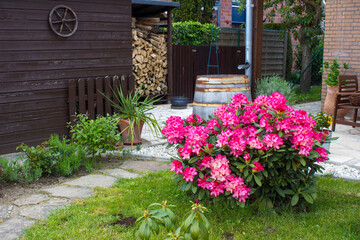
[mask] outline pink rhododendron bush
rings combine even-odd
[[[202,120],[199,116],[191,115],[185,119],[176,116],[172,116],[167,120],[162,132],[170,145],[176,145],[179,155],[171,162],[171,168],[184,182],[181,188],[185,191],[190,191],[200,199],[206,196],[216,199],[227,199],[233,206],[235,202],[243,207],[247,202],[269,207],[289,205],[294,206],[306,207],[307,203],[312,203],[317,196],[316,179],[314,173],[323,169],[318,163],[327,160],[327,151],[321,146],[327,136],[321,132],[315,131],[315,121],[302,110],[296,111],[286,104],[286,98],[278,93],[274,93],[270,96],[260,96],[250,103],[245,96],[241,94],[234,96],[230,104],[218,108],[214,113],[215,117],[207,121]]]

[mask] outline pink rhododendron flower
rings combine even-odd
[[[210,163],[212,171],[211,172],[211,178],[215,180],[222,181],[224,181],[229,174],[230,176],[231,171],[229,168],[229,162],[225,155],[218,154]]]
[[[176,174],[183,173],[183,167],[181,162],[177,160],[175,160],[170,164],[171,170],[169,171],[175,171]]]
[[[212,185],[211,182],[207,181],[208,178],[211,178],[205,174],[204,177],[205,178],[199,178],[198,181],[198,186],[204,189],[210,189]]]
[[[314,150],[320,154],[320,157],[316,157],[317,162],[320,163],[318,162],[323,162],[327,160],[327,156],[328,154],[325,148],[319,147]]]
[[[209,190],[211,191],[210,195],[217,197],[220,193],[224,193],[225,184],[222,182],[212,181],[210,185],[209,186]]]
[[[236,107],[239,108],[241,108],[241,105],[244,105],[249,104],[248,100],[246,96],[242,94],[237,94],[232,97],[232,99],[231,104]]]
[[[266,134],[262,139],[266,146],[266,147],[270,148],[273,147],[275,149],[279,149],[283,142],[282,138],[280,137],[276,134]]]
[[[251,168],[254,169],[256,171],[263,171],[264,169],[262,165],[261,164],[261,163],[255,161],[254,164],[256,166]]]
[[[229,144],[229,140],[233,133],[230,129],[226,129],[225,131],[221,132],[221,133],[218,137],[218,138],[216,146],[221,148],[222,147]]]
[[[221,117],[220,115],[221,122],[222,120],[223,125],[227,127],[234,126],[238,125],[240,122],[239,118],[238,117],[235,113],[229,112],[225,112]]]
[[[187,167],[183,173],[184,177],[182,178],[186,180],[184,181],[190,181],[192,182],[194,178],[195,175],[196,177],[197,173],[196,168],[192,167],[188,167],[188,169]]]
[[[251,189],[246,187],[248,186],[246,185],[239,186],[241,185],[239,185],[235,190],[233,195],[231,195],[235,198],[239,198],[238,199],[239,202],[243,201],[241,202],[246,202],[246,199],[249,197]]]
[[[257,117],[258,117],[256,113],[255,112],[251,110],[248,110],[244,112],[245,113],[238,118],[240,118],[240,122],[244,124],[249,124],[257,122]]]
[[[218,123],[216,118],[214,118],[210,119],[207,123],[207,128],[213,133],[217,132],[212,128],[216,127],[220,127],[219,128],[221,127],[219,123]]]
[[[182,117],[175,116],[171,116],[166,122],[166,124],[164,128],[162,130],[162,134],[166,136],[165,137],[169,143],[173,144],[180,143],[185,137],[185,132],[184,125],[183,127],[184,121],[180,118]]]
[[[204,120],[198,115],[196,114],[192,114],[190,115],[185,119],[190,123],[193,124],[198,124]],[[196,115],[197,122],[195,119],[194,115]]]
[[[200,163],[200,167],[201,169],[206,168],[211,168],[211,163],[213,159],[211,156],[204,156]]]
[[[223,105],[219,107],[215,110],[214,115],[214,116],[218,117],[222,117],[224,113],[228,112],[226,110],[226,106],[223,106]]]
[[[234,193],[238,187],[243,185],[244,184],[244,180],[240,177],[237,177],[230,175],[228,176],[227,176],[225,184],[226,191],[231,192],[229,193]]]
[[[247,139],[247,143],[250,147],[251,148],[260,150],[264,149],[264,144],[256,137],[251,138]]]

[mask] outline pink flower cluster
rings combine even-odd
[[[254,174],[261,173],[266,165],[261,158],[253,159],[253,153],[260,151],[264,152],[271,151],[286,151],[290,149],[305,157],[310,155],[312,149],[321,155],[315,159],[320,162],[327,160],[327,151],[321,147],[314,147],[316,142],[321,142],[324,138],[324,134],[315,131],[315,121],[304,111],[296,111],[286,104],[286,99],[281,93],[274,93],[269,96],[260,96],[250,103],[245,96],[240,94],[234,96],[230,104],[219,107],[214,113],[215,117],[206,122],[198,116],[190,115],[185,122],[179,117],[170,117],[162,131],[169,144],[178,144],[179,159],[171,163],[171,170],[178,174],[182,174],[185,181],[196,182],[198,187],[209,190],[211,195],[216,197],[227,192],[231,193],[233,197],[243,202],[249,197],[250,191],[243,179],[235,174],[231,169],[233,162],[241,162],[250,165]],[[188,162],[196,156],[196,161]],[[210,143],[210,138],[215,147]]]

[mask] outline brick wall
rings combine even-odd
[[[329,63],[335,58],[337,58],[340,65],[344,62],[349,62],[350,68],[345,74],[356,74],[360,80],[360,19],[359,15],[360,9],[360,0],[327,0],[326,3],[324,51],[324,61],[328,61]],[[322,108],[323,110],[323,105],[326,94],[326,85],[324,81],[326,77],[327,72],[324,72],[323,76],[322,95]]]
[[[229,28],[232,27],[232,0],[220,0],[221,7],[220,10],[220,27],[225,27]]]

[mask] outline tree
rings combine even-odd
[[[213,6],[215,5],[216,0],[175,0],[176,2],[180,2],[180,8],[174,9],[173,14],[173,18],[174,22],[196,21],[198,22],[205,23],[211,23],[213,18],[212,15],[213,10]]]
[[[324,9],[322,4],[322,0],[264,0],[264,9],[271,9],[267,15],[267,17],[271,20],[277,12],[281,17],[284,29],[289,29],[293,34],[294,38],[299,41],[302,51],[301,71],[304,71],[311,61],[312,57],[312,50],[316,47],[314,38],[322,34],[322,29],[320,24],[324,16]],[[305,92],[309,90],[311,85],[311,65],[303,75],[300,81],[300,86],[301,92]]]

